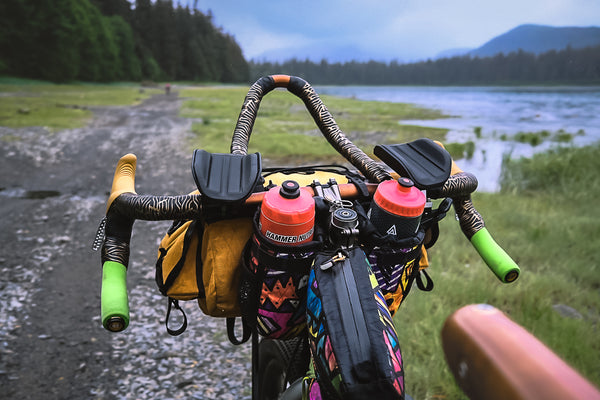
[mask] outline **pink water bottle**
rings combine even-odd
[[[287,245],[296,245],[308,242],[312,240],[314,231],[315,213],[315,203],[313,198],[309,191],[300,188],[297,182],[290,180],[285,180],[280,188],[279,186],[270,189],[265,195],[262,202],[259,220],[259,226],[262,233],[273,243]]]
[[[402,238],[409,237],[413,235],[417,232],[424,209],[426,201],[424,193],[414,186],[414,184],[409,178],[401,178],[397,180],[390,180],[380,183],[374,195],[368,214],[370,220],[382,235],[390,234]]]

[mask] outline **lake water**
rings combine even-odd
[[[479,191],[496,191],[499,187],[499,179],[504,156],[519,157],[528,157],[537,152],[545,151],[554,146],[565,145],[583,146],[600,141],[600,86],[573,87],[569,86],[549,87],[408,87],[325,86],[316,88],[318,93],[368,100],[410,103],[439,110],[452,117],[435,120],[417,121],[398,121],[402,124],[449,128],[446,143],[474,141],[477,147],[471,159],[457,160],[457,164],[463,169],[475,174],[479,179]],[[514,141],[510,138],[520,132],[540,132],[545,130],[553,134],[562,130],[573,135],[573,140],[566,144],[547,138],[537,146]],[[475,127],[481,127],[481,138],[476,137]]]

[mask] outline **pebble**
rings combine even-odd
[[[583,319],[583,316],[575,309],[569,306],[562,304],[556,304],[551,307],[557,312],[557,313],[564,317],[574,319]]]

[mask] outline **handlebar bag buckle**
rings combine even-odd
[[[414,182],[416,187],[422,190],[428,190],[442,187],[450,175],[452,164],[452,160],[450,154],[443,148],[430,139],[422,138],[408,143],[388,145],[377,145],[374,149],[374,154],[401,176],[410,178]]]
[[[192,173],[198,189],[205,199],[212,203],[235,203],[242,202],[250,196],[261,179],[262,166],[260,153],[256,153],[244,155],[215,153],[210,153],[204,150],[198,149],[194,151],[192,166]]]

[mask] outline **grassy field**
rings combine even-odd
[[[93,106],[126,105],[137,104],[151,95],[162,92],[157,89],[140,88],[139,84],[100,85],[92,84],[77,84],[61,85],[43,82],[11,79],[0,79],[0,125],[17,128],[31,126],[43,126],[51,130],[75,128],[85,126],[93,114],[88,108]]]
[[[474,195],[474,204],[485,218],[487,226],[496,239],[518,262],[522,270],[521,277],[514,284],[501,284],[487,268],[459,230],[458,224],[451,215],[441,222],[441,239],[430,251],[432,265],[428,270],[435,282],[434,292],[426,293],[414,288],[395,319],[401,339],[406,371],[407,391],[417,399],[464,399],[445,363],[441,345],[440,333],[444,320],[455,310],[464,305],[475,303],[488,303],[498,308],[535,335],[596,385],[600,385],[600,337],[598,330],[600,315],[600,210],[593,204],[600,194],[600,146],[577,149],[565,149],[549,154],[540,154],[529,160],[510,161],[501,193]],[[575,318],[562,317],[553,307],[560,304],[571,307],[580,314]]]
[[[337,153],[326,142],[300,99],[285,91],[276,90],[268,94],[262,101],[249,146],[250,152],[259,151],[271,160],[279,160],[316,161],[336,157]],[[401,125],[397,122],[401,119],[430,119],[442,117],[438,112],[405,104],[376,102],[321,96],[324,102],[342,130],[351,140],[369,154],[374,143],[403,142],[426,136],[443,141],[447,130],[443,129]],[[181,110],[181,116],[200,119],[192,125],[197,136],[192,146],[214,152],[228,152],[233,131],[248,87],[203,87],[189,89],[180,91],[180,97],[186,98]]]

